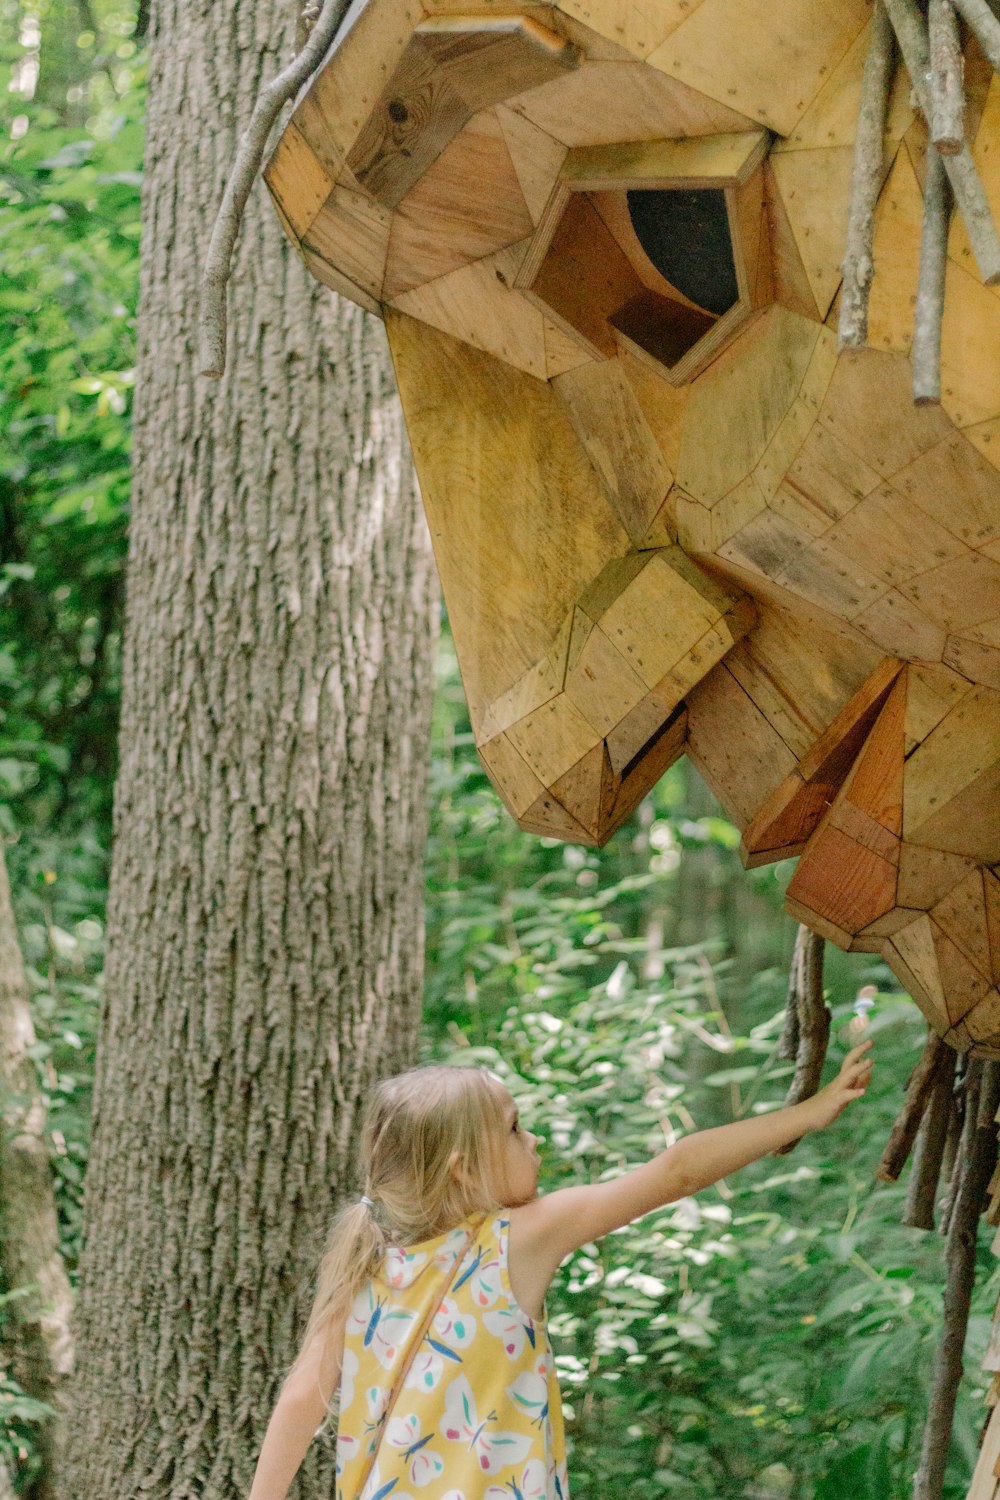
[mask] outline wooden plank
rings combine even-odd
[[[977,548],[1000,538],[1000,474],[960,432],[951,431],[946,438],[923,451],[918,458],[900,469],[893,479],[893,484],[922,511],[969,546]]]
[[[575,191],[602,192],[626,186],[652,189],[728,187],[744,183],[761,164],[768,149],[769,137],[765,131],[751,131],[696,138],[625,142],[573,148],[568,151],[559,176]]]
[[[303,240],[303,247],[322,260],[325,265],[339,272],[377,301],[381,300],[383,280],[390,233],[390,213],[366,194],[337,184],[332,190],[319,213],[312,222]]]
[[[575,72],[554,81],[544,88],[509,101],[509,107],[568,147],[598,145],[615,140],[655,140],[753,130],[755,122],[728,106],[637,62],[597,61],[584,63]]]
[[[906,753],[910,753],[970,690],[970,684],[949,667],[913,662],[909,669],[909,686],[906,731],[907,740]]]
[[[903,982],[912,998],[917,1002],[932,1027],[938,1034],[943,1035],[951,1025],[938,966],[933,934],[929,919],[925,915],[894,934],[882,951],[887,961]]]
[[[1000,983],[1000,880],[996,874],[989,870],[984,870],[983,874],[986,914],[991,956],[991,974],[995,982]]]
[[[551,789],[552,785],[591,750],[601,737],[590,723],[564,693],[527,715],[509,728],[507,735],[517,751],[545,787]]]
[[[602,803],[602,826],[600,842],[604,843],[653,787],[667,768],[677,760],[685,749],[687,720],[686,711],[681,707],[661,723],[606,786],[605,799]]]
[[[790,310],[820,322],[819,313],[777,183],[770,160],[765,164],[763,181],[774,298]]]
[[[560,0],[560,9],[582,23],[593,32],[614,42],[638,58],[644,58],[686,19],[697,0]]]
[[[711,505],[741,482],[755,467],[799,391],[820,334],[818,325],[777,305],[763,314],[744,334],[737,346],[726,350],[692,387],[677,469],[677,481],[691,497]]]
[[[333,182],[296,126],[290,121],[279,139],[264,171],[264,178],[273,198],[298,238],[304,235],[321,209],[333,186]]]
[[[419,25],[347,153],[347,165],[359,183],[389,209],[399,203],[475,113],[512,95],[560,76],[579,62],[579,51],[560,36],[528,17],[433,17]]]
[[[978,859],[984,863],[994,863],[1000,854],[1000,765],[997,752],[1000,741],[1000,693],[978,686],[962,698],[912,753],[908,759],[907,794],[904,812],[904,835],[913,842]]]
[[[605,736],[633,709],[646,697],[647,686],[599,627],[595,625],[590,631],[574,664],[567,674],[565,692],[574,706],[580,710],[601,736]]]
[[[529,237],[535,228],[499,124],[490,110],[475,115],[446,147],[400,202],[392,219],[383,296],[389,301],[409,290]]]
[[[300,247],[301,258],[307,269],[319,282],[330,290],[349,299],[375,315],[381,316],[381,305],[366,291],[348,278],[315,253]]]
[[[638,545],[662,504],[673,478],[619,359],[599,362],[590,362],[553,380],[553,389],[565,405],[577,435],[587,451],[613,505],[632,541]]]
[[[933,921],[959,948],[985,978],[992,979],[992,967],[983,878],[983,871],[977,867],[951,888],[932,908],[930,914]]]
[[[629,540],[606,501],[563,408],[548,385],[389,308],[386,323],[407,425],[468,699],[480,712],[508,689],[551,649],[576,599],[609,559],[626,554]],[[584,754],[589,745],[559,768],[559,775]],[[575,545],[569,550],[559,540],[572,533]]]
[[[599,840],[601,827],[601,809],[605,752],[603,744],[599,743],[576,764],[553,784],[552,794],[571,816],[582,826],[595,842]]]
[[[849,513],[864,496],[871,493],[880,483],[879,474],[817,422],[811,429],[776,493],[769,502],[773,511],[815,535],[822,535],[838,520]]]
[[[919,252],[923,214],[923,197],[908,152],[899,149],[876,209],[872,256],[874,272],[869,294],[868,343],[875,348],[908,354],[912,343],[914,312],[919,264]]]
[[[898,898],[902,905],[928,911],[965,877],[976,870],[973,862],[963,857],[903,841],[900,851]]]
[[[899,591],[908,598],[930,618],[938,622],[949,632],[959,632],[982,623],[995,620],[1000,612],[1000,563],[981,553],[968,552],[900,584]]]
[[[979,972],[949,935],[932,921],[931,925],[940,976],[948,1012],[953,1024],[965,1021],[967,1026],[970,1014],[987,996],[991,987],[988,979]],[[973,1041],[984,1041],[986,1033],[975,1034],[970,1027],[970,1036]]]
[[[823,84],[828,73],[842,59],[870,18],[864,0],[847,0],[843,5],[817,7],[806,0],[785,0],[779,13],[770,14],[768,24],[762,24],[760,7],[751,0],[702,0],[696,11],[647,58],[649,64],[715,98],[725,100],[780,135],[790,134]]]
[[[633,765],[638,765],[646,749],[664,730],[668,722],[674,726],[674,731],[680,734],[681,746],[676,749],[676,755],[680,755],[686,735],[686,710],[669,707],[673,696],[671,688],[663,697],[655,687],[606,736],[606,745],[613,774],[619,778],[628,776]]]
[[[476,725],[478,737],[489,738],[505,730],[532,710],[548,702],[564,689],[573,615],[570,611],[559,629],[550,648],[539,662],[527,670],[508,691],[502,694],[483,711],[480,725]]]
[[[731,819],[740,827],[749,821],[755,810],[794,767],[794,757],[786,744],[729,671],[723,662],[687,695],[688,716],[688,755]]]
[[[995,642],[984,643],[964,634],[960,635],[952,634],[946,640],[942,660],[970,681],[1000,690],[1000,650]]]
[[[537,225],[557,179],[567,148],[523,117],[502,104],[497,106],[496,113],[523,195],[533,222]]]
[[[870,24],[864,27],[841,60],[827,75],[824,83],[787,139],[776,141],[773,150],[777,153],[816,148],[853,145],[857,127],[863,65],[869,48]],[[891,93],[884,137],[886,154],[890,159],[896,145],[913,120],[915,113],[909,98],[909,81],[903,69],[897,69]]]
[[[928,662],[939,661],[943,653],[946,638],[944,630],[915,605],[896,590],[890,589],[873,603],[852,618],[852,623],[885,652]]]
[[[990,1418],[977,1459],[967,1500],[995,1500],[997,1486],[996,1466],[1000,1459],[1000,1412],[995,1408]]]
[[[544,322],[540,312],[510,290],[518,268],[522,247],[513,246],[394,298],[390,306],[544,381],[548,377]]]
[[[835,796],[857,758],[902,668],[902,663],[888,658],[865,680],[799,762],[794,773],[786,779],[745,828],[740,852],[745,866],[750,867],[799,854]]]
[[[546,374],[549,380],[592,361],[592,357],[576,339],[570,339],[560,328],[543,317],[543,342],[545,354]]]
[[[887,480],[914,464],[954,431],[949,419],[939,408],[913,406],[911,366],[906,357],[869,349],[846,351],[840,357],[819,417],[823,426]]]
[[[853,146],[834,146],[820,149],[774,154],[770,165],[819,314],[825,317],[841,279],[853,159]]]
[[[488,776],[504,803],[515,817],[521,817],[546,791],[540,781],[511,743],[506,734],[501,733],[478,746],[478,754]]]
[[[855,940],[850,933],[833,922],[786,894],[783,906],[784,911],[797,922],[804,924],[819,935],[844,950],[849,951],[853,948]]]
[[[853,561],[865,564],[872,573],[889,584],[898,585],[947,561],[969,553],[966,545],[924,513],[891,484],[884,483],[861,500],[826,532],[824,540]]]
[[[576,844],[592,847],[596,847],[597,839],[565,809],[552,793],[545,791],[524,814],[518,816],[518,824],[524,831],[544,837],[558,838]]]
[[[977,277],[949,260],[947,264],[941,339],[942,383],[942,406],[955,425],[963,428],[995,418],[1000,412],[1000,354],[996,345],[1000,335],[1000,301],[995,290],[983,287]]]

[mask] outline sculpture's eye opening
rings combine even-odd
[[[739,294],[725,194],[721,189],[690,189],[686,190],[632,190],[627,193],[628,212],[639,243],[655,269],[683,295],[708,312],[720,317],[737,301]]]
[[[595,358],[613,358],[621,348],[640,358],[673,385],[691,380],[770,296],[769,259],[763,193],[763,161],[768,142],[765,132],[690,140],[636,143],[571,150],[514,284]]]

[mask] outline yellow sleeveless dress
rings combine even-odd
[[[569,1500],[560,1396],[545,1321],[533,1319],[520,1309],[511,1291],[507,1262],[507,1215],[487,1216],[462,1254],[476,1217],[433,1239],[387,1251],[378,1271],[353,1301],[346,1323],[338,1422],[336,1500]],[[432,1302],[438,1306],[386,1421],[387,1406]],[[441,1287],[461,1254],[461,1261],[444,1299]]]

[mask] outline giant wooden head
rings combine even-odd
[[[937,1030],[957,1048],[1000,1057],[1000,557],[1000,291],[984,285],[959,222],[949,239],[940,406],[913,405],[909,355],[927,133],[901,76],[889,105],[867,347],[837,355],[836,322],[855,126],[871,8],[857,0],[577,0],[521,6],[514,0],[374,0],[355,6],[323,67],[298,102],[268,168],[268,183],[288,233],[315,276],[385,319],[480,755],[500,795],[524,829],[599,845],[676,757],[687,752],[739,828],[747,865],[798,855],[787,909],[843,947],[882,953]],[[1000,206],[1000,89],[970,42],[966,57],[969,139],[995,213]]]

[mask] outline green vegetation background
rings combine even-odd
[[[142,157],[143,23],[128,0],[0,0],[0,612],[0,817],[31,985],[65,1258],[75,1268],[99,1002],[115,752]],[[904,1186],[877,1186],[873,1173],[926,1028],[879,961],[827,950],[836,1066],[856,986],[878,983],[876,1082],[830,1130],[580,1252],[562,1270],[548,1303],[567,1407],[574,1499],[675,1500],[906,1500],[917,1458],[941,1303],[942,1239],[899,1226]],[[794,925],[780,911],[787,866],[743,873],[735,852],[737,834],[684,762],[670,771],[627,827],[599,854],[519,834],[498,804],[475,758],[454,655],[445,629],[438,666],[427,878],[426,1056],[486,1060],[505,1076],[544,1143],[544,1188],[621,1171],[682,1133],[779,1105],[791,1070],[775,1058]],[[984,1234],[946,1495],[964,1497],[984,1409],[980,1365],[999,1277]],[[0,1380],[0,1448],[17,1458],[22,1485],[31,1475],[37,1410],[9,1380]]]

